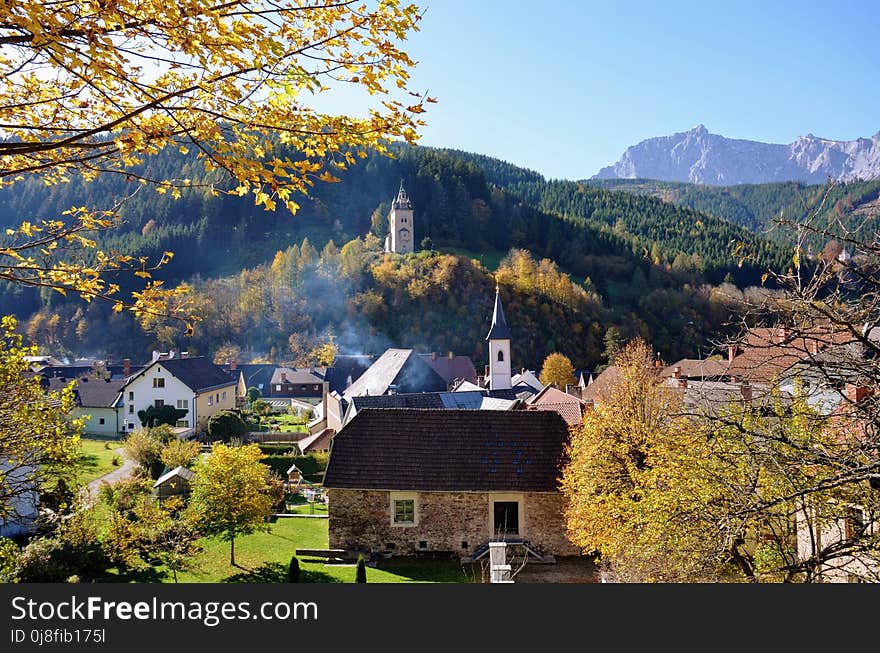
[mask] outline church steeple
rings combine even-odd
[[[506,389],[511,388],[511,373],[510,344],[511,334],[504,313],[500,296],[500,288],[496,283],[496,294],[491,326],[486,339],[489,344],[489,390]]]
[[[492,321],[490,330],[485,340],[510,339],[510,331],[505,318],[500,296],[500,288],[496,283],[496,293]]]

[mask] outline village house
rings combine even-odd
[[[158,358],[142,370],[128,378],[122,390],[124,406],[123,428],[127,432],[142,426],[137,413],[151,406],[171,405],[188,413],[180,418],[175,426],[195,429],[196,433],[204,432],[208,418],[223,410],[230,410],[236,408],[236,396],[237,380],[206,358],[183,356],[171,358]]]
[[[126,383],[125,379],[108,377],[102,378],[88,375],[73,379],[62,377],[54,377],[46,381],[43,387],[50,391],[60,391],[72,382],[74,383],[75,405],[71,416],[75,418],[86,417],[85,434],[115,437],[124,432],[124,405],[122,399],[122,390]]]
[[[557,485],[569,432],[566,422],[552,411],[509,411],[389,409],[363,409],[333,439],[323,486],[329,490],[329,539],[331,548],[409,555],[424,553],[469,556],[493,539],[525,540],[545,557],[579,555],[579,550],[566,539],[563,512],[564,499]]]

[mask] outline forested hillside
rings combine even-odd
[[[111,316],[105,305],[85,305],[59,296],[12,289],[0,297],[0,310],[28,319],[29,336],[49,351],[124,356],[156,346],[173,346],[211,354],[225,345],[246,349],[258,357],[295,358],[306,348],[332,338],[348,352],[394,345],[449,349],[483,359],[482,335],[494,284],[489,271],[466,258],[436,255],[440,249],[511,253],[497,273],[508,289],[522,339],[513,346],[524,366],[536,367],[553,348],[566,352],[578,365],[590,367],[602,361],[604,329],[615,324],[623,336],[640,334],[652,340],[664,356],[696,355],[698,347],[721,329],[730,311],[709,307],[710,286],[726,281],[742,287],[758,284],[766,267],[783,267],[791,257],[785,250],[729,222],[653,198],[604,190],[573,182],[545,181],[539,174],[493,159],[454,151],[402,147],[393,159],[373,155],[343,173],[339,184],[318,183],[295,216],[280,207],[276,213],[262,211],[245,198],[213,195],[210,177],[192,159],[176,153],[151,160],[138,174],[190,178],[199,186],[176,200],[120,176],[85,185],[77,180],[52,188],[25,181],[0,192],[0,224],[56,216],[74,204],[106,208],[127,195],[119,210],[126,223],[101,237],[104,246],[133,254],[157,257],[169,249],[176,255],[160,276],[169,285],[185,282],[192,287],[204,319],[187,342],[173,324],[135,327],[128,316]],[[416,242],[427,252],[406,258],[381,256],[390,202],[402,180],[415,207]],[[744,242],[756,258],[741,265],[731,254],[736,242]],[[550,299],[547,280],[567,290]]]
[[[876,229],[880,221],[880,180],[837,183],[830,186],[802,184],[795,182],[720,187],[661,181],[632,179],[612,179],[608,180],[591,180],[582,182],[594,187],[656,197],[673,204],[727,219],[754,231],[764,233],[777,242],[788,244],[793,242],[793,231],[774,228],[774,221],[781,216],[796,221],[812,218],[814,226],[827,230],[833,235],[843,235],[845,230]],[[821,251],[825,239],[817,236],[808,240],[813,252]]]

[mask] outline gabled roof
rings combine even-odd
[[[329,384],[331,391],[335,391],[341,394],[369,368],[375,360],[375,357],[370,355],[337,355],[332,366],[327,368],[325,374],[325,379]]]
[[[182,466],[178,466],[159,477],[154,483],[153,488],[158,487],[173,478],[178,477],[190,482],[195,476],[195,472]]]
[[[486,340],[511,340],[511,334],[505,318],[500,297],[500,288],[496,285],[496,293],[491,327],[489,332],[486,337]]]
[[[422,358],[447,384],[459,379],[464,379],[472,382],[476,382],[477,375],[475,367],[470,357],[461,355],[450,356],[440,356],[433,354],[419,354]]]
[[[522,370],[521,372],[512,376],[511,381],[511,385],[514,389],[518,386],[524,386],[533,389],[533,393],[537,393],[544,389],[544,385],[537,377],[533,371],[529,370]]]
[[[481,410],[491,409],[498,410],[506,410],[512,408],[516,400],[496,398],[490,396],[486,390],[461,392],[434,392],[393,394],[389,395],[352,397],[350,401],[354,407],[355,412],[368,408],[379,408],[383,409],[398,408],[423,409],[441,409],[450,410],[454,409]]]
[[[180,358],[161,359],[153,362],[142,370],[128,379],[129,384],[148,370],[157,365],[164,367],[174,376],[194,391],[198,392],[204,390],[233,385],[237,384],[237,379],[231,377],[219,366],[204,357],[184,357]]]
[[[568,426],[557,413],[542,411],[494,411],[460,410],[366,409],[361,412],[333,438],[330,456],[324,479],[324,487],[336,488],[436,491],[520,491],[557,492],[564,448],[568,440]]]
[[[388,349],[344,392],[344,397],[348,399],[358,396],[385,394],[393,384],[397,386],[397,391],[401,393],[439,391],[445,391],[447,387],[446,382],[418,356],[410,349]]]
[[[617,366],[611,365],[604,369],[582,393],[582,399],[589,401],[596,401],[597,397],[603,395],[617,380],[620,376],[620,371]]]
[[[562,391],[552,386],[547,386],[539,393],[526,401],[530,410],[546,410],[556,412],[562,416],[568,425],[581,424],[587,403],[579,398]]]
[[[303,384],[303,385],[324,383],[324,368],[301,368],[277,367],[273,372],[270,383],[275,384],[280,384],[284,383],[293,384]],[[286,380],[282,381],[282,374]]]
[[[691,379],[705,379],[721,377],[727,375],[728,361],[724,360],[710,359],[690,359],[684,358],[662,369],[661,378],[673,377],[676,368],[679,368],[680,378]]]
[[[75,379],[62,379],[58,377],[50,379],[48,389],[52,391],[59,391],[75,380],[75,389],[79,405],[83,407],[100,408],[113,408],[125,384],[125,380],[109,378],[107,380],[93,376],[85,376]]]
[[[239,372],[243,375],[246,388],[255,387],[259,389],[263,395],[268,394],[272,376],[277,366],[273,364],[237,364],[237,370],[229,370],[228,365],[222,366],[228,370],[229,374],[233,376]]]
[[[309,436],[297,442],[297,445],[304,456],[311,451],[324,451],[329,449],[331,440],[335,433],[333,429],[328,428]]]

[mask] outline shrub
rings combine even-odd
[[[109,450],[111,449],[111,445],[109,441],[108,441],[103,444],[105,450]]]
[[[366,565],[365,560],[362,554],[359,554],[357,562],[356,575],[355,583],[367,583],[366,572]]]
[[[16,570],[20,552],[19,548],[13,540],[5,537],[0,537],[0,583],[9,583],[16,582],[17,578]]]
[[[240,416],[236,413],[231,411],[225,410],[212,415],[209,419],[207,425],[207,430],[209,437],[213,440],[220,440],[228,442],[235,438],[241,438],[247,431],[247,426]]]
[[[292,556],[289,564],[287,578],[288,582],[293,583],[300,583],[300,568],[298,559],[296,556]]]
[[[114,456],[111,460],[111,464],[114,466],[120,466],[121,462],[119,456]]]

